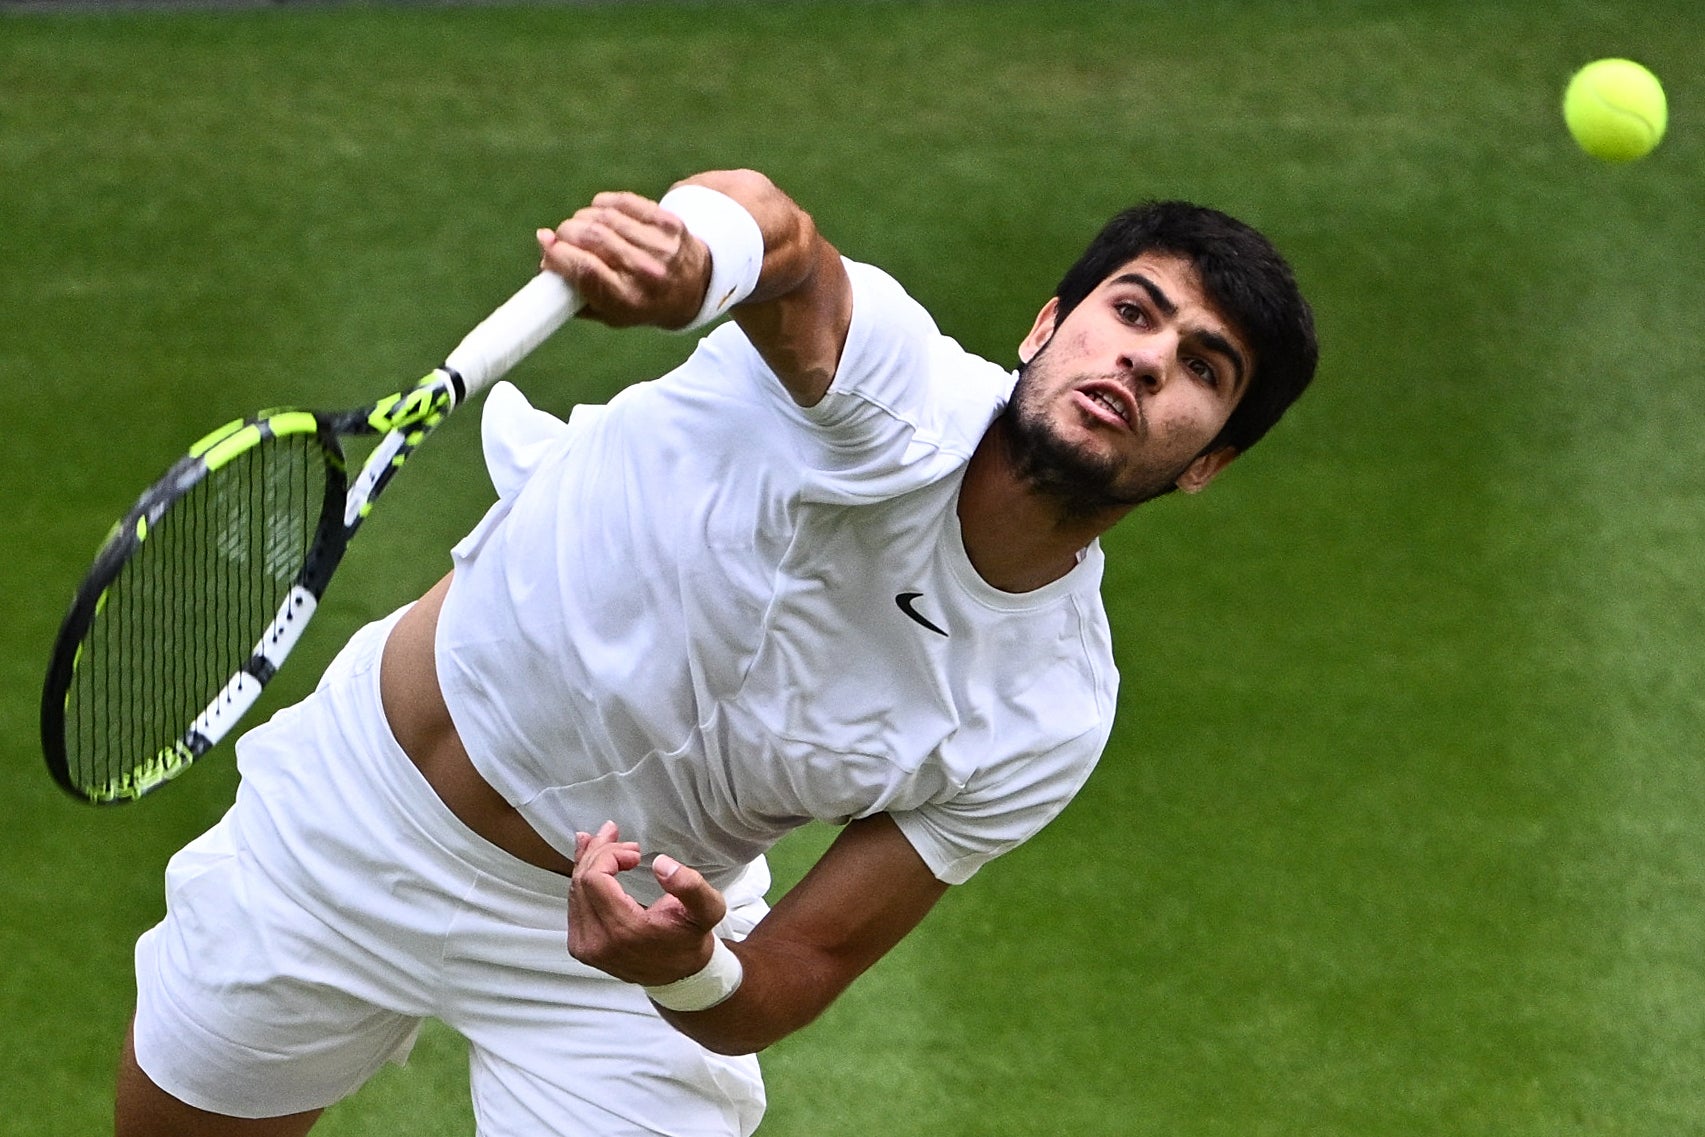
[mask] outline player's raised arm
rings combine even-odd
[[[585,299],[584,315],[613,326],[652,325],[675,329],[693,328],[730,313],[797,402],[810,406],[820,399],[834,377],[851,318],[851,287],[837,251],[819,233],[811,217],[765,176],[749,169],[700,173],[677,184],[658,203],[633,193],[603,193],[553,230],[539,230],[544,266],[565,276]]]
[[[934,876],[890,817],[878,815],[851,823],[803,880],[786,894],[743,942],[717,942],[711,930],[726,911],[722,897],[696,871],[667,862],[655,871],[668,894],[646,909],[623,891],[614,874],[638,865],[638,847],[621,842],[613,826],[581,839],[570,897],[570,951],[579,959],[627,981],[643,984],[669,1023],[709,1049],[728,1054],[756,1052],[814,1020],[856,979],[917,925],[949,887]]]

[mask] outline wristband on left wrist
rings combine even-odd
[[[711,959],[698,972],[667,984],[643,987],[651,1001],[668,1010],[687,1012],[707,1010],[727,1000],[738,990],[744,978],[743,967],[739,959],[721,938],[714,938]]]

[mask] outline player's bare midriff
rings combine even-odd
[[[435,661],[435,633],[439,612],[451,578],[447,576],[408,610],[391,631],[382,655],[380,683],[383,709],[398,743],[452,813],[477,835],[525,862],[566,875],[572,871],[573,862],[547,843],[501,795],[484,780],[473,765],[452,722],[437,679]]]

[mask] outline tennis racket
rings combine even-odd
[[[348,544],[397,470],[446,416],[505,373],[555,331],[579,306],[571,288],[559,275],[543,271],[469,333],[440,366],[413,386],[363,408],[340,412],[280,409],[226,424],[199,441],[138,499],[105,540],[58,633],[44,686],[41,721],[43,752],[54,779],[73,796],[99,805],[134,801],[183,772],[234,728],[297,644]],[[351,480],[343,451],[344,438],[383,435]]]

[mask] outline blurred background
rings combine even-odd
[[[1705,781],[1698,744],[1705,721],[1705,474],[1701,474],[1702,200],[1705,10],[1694,1],[1247,0],[936,3],[266,4],[188,7],[0,4],[0,375],[7,409],[0,492],[0,1089],[7,1133],[68,1137],[106,1129],[114,1058],[132,1002],[131,945],[162,912],[161,871],[170,852],[217,819],[234,792],[228,743],[171,788],[135,806],[100,811],[64,798],[43,770],[36,737],[42,671],[68,596],[109,525],[185,446],[222,421],[273,405],[353,406],[416,378],[535,269],[533,234],[605,187],[656,193],[694,169],[749,164],[786,186],[846,253],[887,267],[967,346],[1006,363],[1063,269],[1109,214],[1139,198],[1185,196],[1235,213],[1268,232],[1292,260],[1318,314],[1324,359],[1314,390],[1208,494],[1143,508],[1109,538],[1108,596],[1123,677],[1120,724],[1099,772],[1059,822],[965,886],[815,1025],[769,1051],[770,1135],[1663,1135],[1705,1132]],[[350,630],[421,592],[489,501],[472,413],[441,430],[374,514],[263,713],[303,694]],[[1613,54],[1641,60],[1667,83],[1671,133],[1652,157],[1620,167],[1589,160],[1564,132],[1559,99],[1576,67]],[[463,1043],[435,1026],[413,1058],[328,1114],[323,1134],[471,1134]],[[689,349],[682,338],[573,325],[514,374],[535,402],[560,413],[666,369]],[[832,834],[811,828],[776,851],[779,882],[794,880]]]

